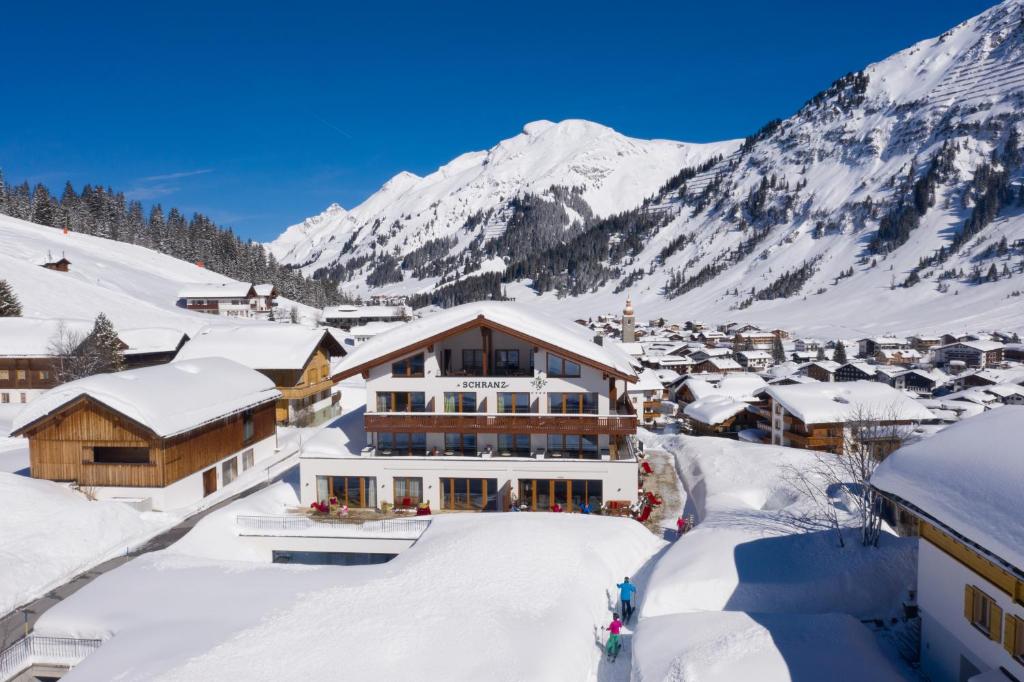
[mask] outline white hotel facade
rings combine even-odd
[[[433,510],[509,510],[513,504],[533,510],[547,510],[556,504],[571,512],[587,502],[594,509],[611,500],[633,503],[637,495],[638,464],[635,450],[636,414],[626,395],[626,385],[637,380],[627,356],[612,347],[594,343],[586,333],[509,303],[467,304],[402,326],[356,349],[336,368],[335,381],[361,374],[366,380],[365,447],[356,452],[303,454],[301,470],[303,503],[336,498],[352,507],[377,507],[387,502],[400,506],[428,501]]]

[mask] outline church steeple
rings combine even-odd
[[[627,299],[623,313],[621,325],[622,329],[622,341],[625,343],[631,343],[636,341],[635,322],[634,312],[630,296],[627,294]]]

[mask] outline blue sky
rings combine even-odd
[[[205,213],[247,237],[264,240],[335,201],[352,208],[401,169],[424,175],[464,151],[488,148],[535,119],[587,118],[636,137],[707,141],[745,136],[773,117],[785,117],[836,78],[920,40],[938,34],[993,4],[968,0],[860,0],[856,2],[656,2],[376,3],[190,2],[172,3],[9,3],[4,10],[4,67],[0,90],[0,167],[8,181],[43,182],[59,192],[65,180],[111,185],[143,200]]]

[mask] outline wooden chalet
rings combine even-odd
[[[340,394],[332,392],[331,359],[343,356],[348,352],[333,334],[322,328],[314,329],[288,324],[267,324],[238,327],[210,327],[203,330],[183,346],[177,355],[176,360],[190,360],[206,357],[222,357],[231,359],[258,371],[272,380],[281,394],[276,407],[276,421],[281,424],[305,424],[334,411],[340,400]]]
[[[36,478],[73,482],[96,491],[96,497],[150,498],[154,508],[167,509],[185,506],[227,484],[276,447],[274,405],[280,394],[265,376],[223,358],[209,358],[186,363],[175,363],[90,377],[56,387],[28,405],[15,418],[12,434],[29,439],[31,475]]]
[[[66,257],[61,257],[60,259],[54,260],[48,260],[42,263],[41,266],[47,269],[62,272],[68,272],[71,263]]]
[[[63,325],[65,332],[79,338],[84,338],[92,328],[92,323],[84,320],[58,320],[18,317],[0,318],[0,404],[15,403],[26,403],[58,384],[56,360],[52,346]]]

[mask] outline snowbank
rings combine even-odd
[[[854,618],[843,614],[802,615],[758,614],[720,612],[683,614],[644,619],[640,622],[635,639],[633,681],[638,682],[732,682],[739,680],[756,680],[760,682],[783,682],[827,679],[833,682],[887,681],[905,679],[878,648],[869,631]]]
[[[416,545],[388,564],[359,567],[304,567],[227,561],[226,556],[244,557],[226,526],[238,511],[273,507],[295,494],[278,485],[233,504],[203,520],[192,533],[169,550],[142,557],[96,580],[43,616],[36,629],[44,634],[111,637],[65,679],[114,679],[123,674],[133,679],[191,680],[233,678],[243,669],[248,680],[293,680],[335,677],[343,670],[345,679],[592,680],[599,662],[593,627],[607,619],[607,591],[624,575],[633,573],[663,544],[638,523],[623,519],[577,515],[507,514],[438,515]]]
[[[1006,406],[954,424],[932,438],[906,446],[892,454],[876,469],[871,482],[875,487],[904,499],[935,519],[1017,567],[1024,567],[1024,525],[1021,521],[1024,510],[1020,494],[1024,487],[1024,460],[1020,452],[1021,423],[1024,419],[1024,407]]]
[[[116,555],[156,533],[169,524],[161,514],[140,513],[119,502],[93,502],[64,485],[8,473],[0,473],[0,498],[3,504],[0,516],[0,565],[3,569],[3,578],[0,582],[0,615],[42,594],[108,557]]]
[[[679,542],[675,543],[655,565],[641,608],[643,618],[696,610],[815,613],[838,611],[864,617],[885,616],[913,584],[915,541],[883,534],[878,548],[863,548],[851,532],[843,549],[838,546],[836,532],[812,518],[817,511],[816,505],[791,483],[790,467],[806,469],[817,457],[809,451],[713,438],[697,438],[681,435],[660,438],[661,446],[674,454],[698,524]],[[840,509],[840,518],[848,521],[852,518]]]

